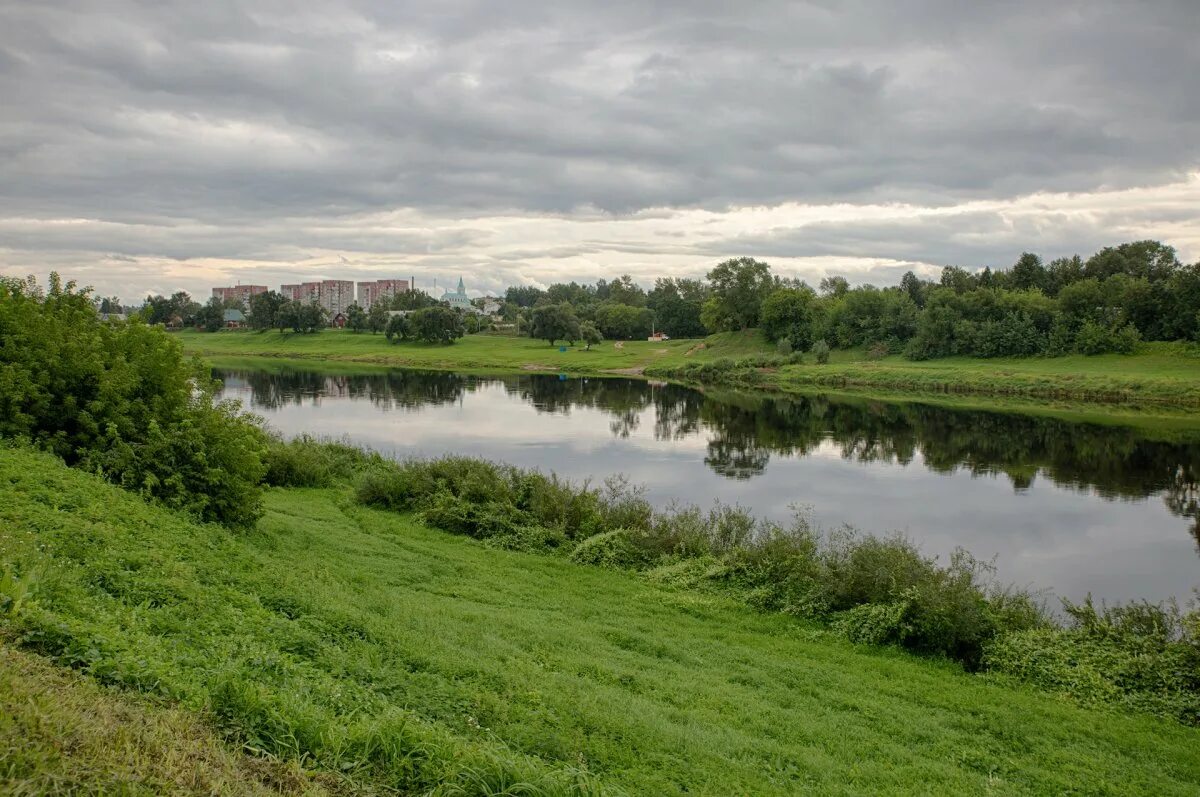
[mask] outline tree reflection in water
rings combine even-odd
[[[797,457],[833,444],[845,459],[858,462],[920,463],[936,472],[1004,475],[1017,491],[1029,488],[1037,477],[1074,490],[1093,491],[1108,499],[1138,499],[1161,494],[1172,513],[1192,520],[1191,531],[1200,547],[1200,431],[1182,442],[1150,439],[1135,429],[1000,412],[950,409],[911,402],[895,403],[817,396],[787,396],[710,392],[619,378],[561,378],[544,375],[470,376],[441,372],[402,371],[341,375],[286,369],[277,371],[217,371],[214,376],[243,383],[250,389],[252,407],[272,409],[329,398],[367,400],[383,411],[460,402],[479,389],[498,385],[542,413],[568,414],[575,408],[589,408],[609,414],[612,435],[626,439],[650,419],[655,440],[674,440],[707,435],[705,464],[718,474],[732,479],[751,479],[765,471],[772,454]]]

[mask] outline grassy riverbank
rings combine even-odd
[[[785,364],[756,332],[719,334],[703,341],[627,342],[618,350],[609,342],[586,351],[580,346],[563,351],[533,339],[470,335],[448,347],[407,342],[393,345],[380,336],[332,330],[310,335],[239,331],[207,334],[189,331],[177,334],[187,350],[211,357],[269,357],[469,371],[522,371],[644,375],[690,382],[795,391],[821,389],[900,394],[971,396],[1153,407],[1200,407],[1200,351],[1182,344],[1144,344],[1137,354],[988,360],[967,358],[912,361],[896,356],[870,361],[862,351],[835,351],[828,364],[816,365],[810,355],[803,363]]]
[[[1090,710],[946,664],[887,650],[855,647],[792,617],[754,611],[719,595],[669,589],[630,574],[500,550],[425,527],[406,516],[361,507],[342,488],[271,490],[257,531],[241,533],[191,522],[40,454],[0,448],[0,480],[11,499],[0,505],[0,562],[35,574],[8,631],[25,644],[110,684],[163,697],[187,710],[208,712],[234,743],[343,774],[351,784],[462,794],[494,793],[523,780],[533,793],[855,794],[890,792],[1187,794],[1200,782],[1199,731],[1145,715]]]

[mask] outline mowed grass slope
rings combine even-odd
[[[132,695],[116,693],[79,674],[51,664],[47,660],[0,643],[0,793],[7,795],[99,794],[144,795],[176,794],[253,796],[282,795],[322,795],[343,793],[337,780],[327,776],[315,778],[294,765],[232,752],[211,727],[191,711],[158,705]]]
[[[1185,344],[1144,343],[1135,355],[1117,355],[982,359],[960,357],[915,362],[896,355],[871,361],[862,350],[833,351],[829,364],[817,365],[809,354],[801,364],[772,364],[754,369],[755,387],[798,391],[828,389],[925,394],[971,394],[988,396],[1190,407],[1200,405],[1200,348]],[[178,332],[186,350],[215,358],[268,357],[470,371],[529,370],[578,373],[626,373],[673,377],[679,368],[720,360],[775,358],[775,348],[756,330],[714,335],[704,340],[628,341],[619,350],[609,341],[587,350],[581,345],[563,350],[533,339],[471,334],[449,346],[406,342],[391,344],[381,335],[327,330],[309,335],[246,331]]]
[[[899,653],[851,647],[787,617],[756,613],[715,596],[666,589],[630,575],[499,550],[423,527],[403,517],[361,508],[338,490],[275,490],[258,531],[244,535],[190,523],[40,454],[0,448],[0,562],[36,574],[34,599],[10,622],[26,644],[109,682],[170,697],[186,707],[211,712],[234,737],[260,750],[345,773],[352,782],[449,793],[517,793],[515,782],[535,784],[544,794],[589,791],[638,794],[954,793],[959,794],[1195,794],[1200,778],[1200,732],[1164,720],[1082,709],[1052,697]]]

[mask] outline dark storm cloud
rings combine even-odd
[[[557,214],[592,207],[621,214],[653,207],[897,201],[942,205],[1042,191],[1083,191],[1174,181],[1200,163],[1200,95],[1192,84],[1200,66],[1200,6],[1193,1],[1145,3],[760,3],[670,2],[640,4],[442,2],[16,2],[0,0],[0,218],[91,218],[121,224],[106,230],[0,228],[0,248],[148,253],[170,257],[280,258],[305,247],[390,250],[427,245],[428,233],[356,232],[349,219],[407,206],[449,219],[498,211]],[[811,232],[774,241],[792,253],[814,240],[829,252],[887,248],[883,230]],[[891,258],[926,256],[949,231],[932,226],[921,241],[886,251]],[[313,219],[345,220],[334,234],[309,231]],[[967,246],[962,258],[991,256]],[[953,250],[932,260],[959,259]]]

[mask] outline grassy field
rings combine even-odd
[[[827,365],[803,364],[746,368],[753,380],[729,378],[761,388],[796,391],[824,389],[878,393],[937,395],[975,395],[1001,398],[1124,404],[1151,407],[1200,407],[1200,349],[1180,344],[1145,344],[1138,354],[1011,359],[952,358],[915,362],[896,356],[870,361],[862,350],[835,351]],[[210,357],[272,357],[482,372],[522,370],[572,373],[649,375],[690,380],[680,369],[724,359],[772,356],[773,348],[756,332],[718,334],[703,341],[625,342],[620,350],[606,342],[586,352],[581,346],[564,350],[531,339],[480,335],[466,337],[450,346],[409,343],[390,344],[382,336],[329,330],[313,335],[227,331],[209,334],[190,331],[177,333],[187,350]]]
[[[1052,697],[892,651],[854,647],[786,616],[756,613],[718,597],[670,589],[630,575],[498,550],[422,527],[409,519],[356,506],[342,490],[275,490],[258,531],[243,535],[191,523],[41,454],[0,448],[0,568],[34,574],[29,590],[8,582],[6,631],[26,646],[111,684],[157,696],[212,717],[237,743],[341,774],[353,787],[394,786],[404,791],[455,794],[621,793],[640,794],[950,793],[961,794],[1194,794],[1200,779],[1200,731],[1149,717],[1083,709]],[[30,776],[50,777],[68,764],[50,757]]]

